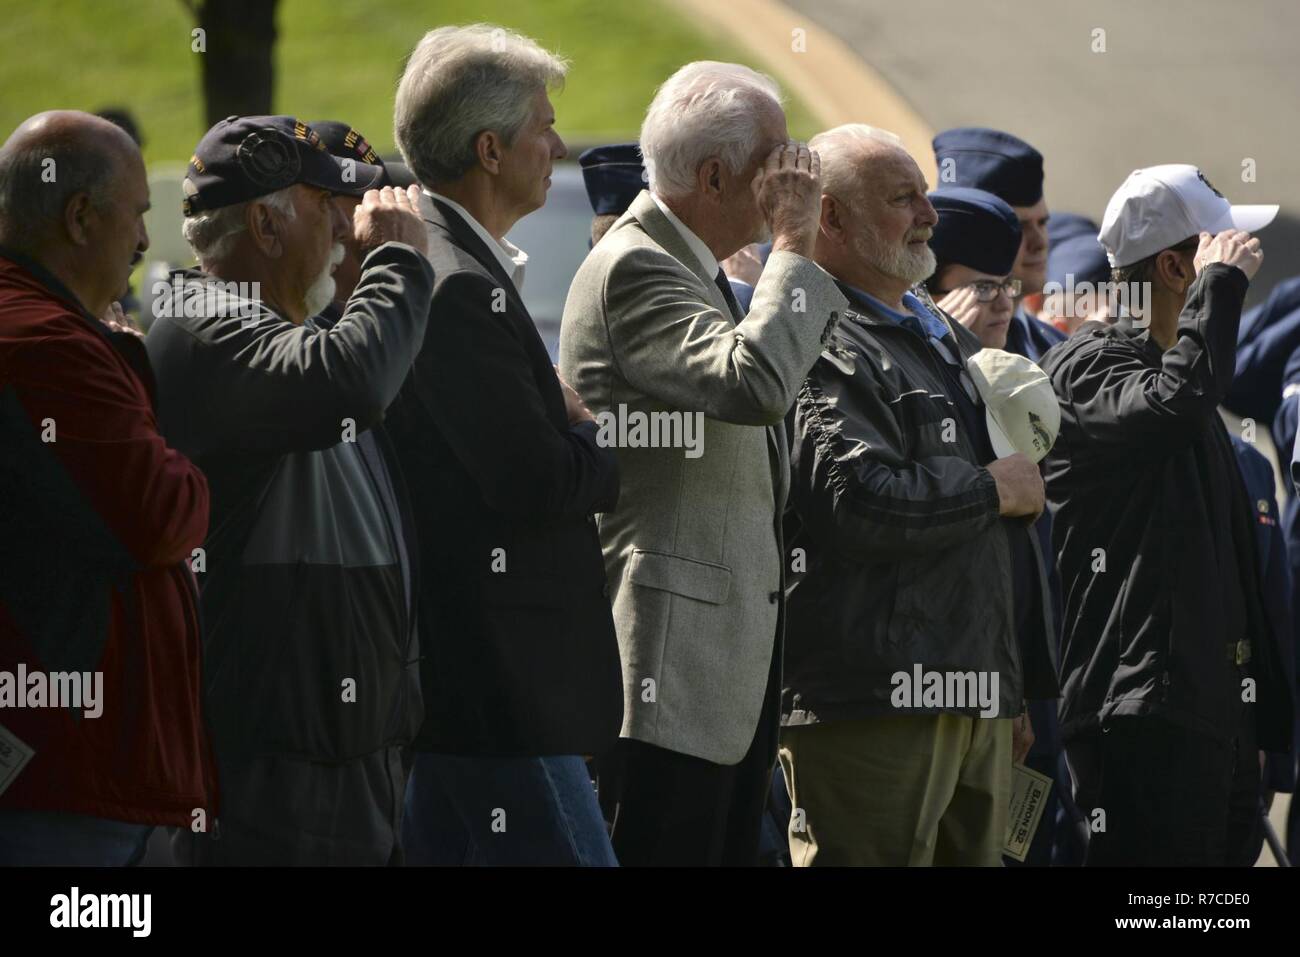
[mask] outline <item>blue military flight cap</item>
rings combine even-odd
[[[230,116],[214,125],[200,140],[190,161],[183,184],[183,212],[185,216],[248,201],[302,182],[335,193],[358,195],[381,184],[384,172],[380,166],[359,162],[349,167],[330,153],[317,133],[307,124],[290,116]]]
[[[1089,235],[1096,238],[1100,230],[1098,224],[1089,218],[1080,214],[1052,212],[1047,224],[1047,231],[1049,242],[1053,244],[1082,235]]]
[[[640,191],[646,187],[647,175],[637,143],[623,143],[594,147],[585,151],[578,157],[585,185],[595,215],[620,215],[626,211]]]
[[[1073,276],[1073,284],[1106,282],[1111,276],[1111,269],[1104,248],[1097,238],[1099,229],[1096,223],[1086,217],[1070,213],[1054,214],[1048,221],[1049,250],[1047,262],[1046,281],[1068,287],[1067,277]]]
[[[946,187],[930,193],[928,198],[939,216],[929,243],[939,266],[958,264],[995,276],[1004,276],[1011,272],[1020,247],[1022,232],[1018,219],[1009,205],[992,193],[983,190],[960,187]]]
[[[963,127],[940,132],[933,141],[941,188],[955,186],[981,189],[995,194],[1011,206],[1026,207],[1035,205],[1043,196],[1043,157],[1035,148],[1011,134],[987,128]]]

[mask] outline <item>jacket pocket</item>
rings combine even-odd
[[[635,584],[672,593],[712,604],[725,604],[729,596],[732,573],[728,566],[691,559],[663,552],[633,549],[628,569],[628,580]]]

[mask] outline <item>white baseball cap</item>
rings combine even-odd
[[[1268,225],[1280,211],[1278,205],[1231,205],[1196,167],[1184,164],[1168,164],[1134,170],[1109,200],[1098,236],[1112,267],[1128,266],[1204,232],[1215,234],[1231,228],[1254,232]]]
[[[967,360],[967,368],[985,404],[988,432],[995,454],[999,459],[1020,451],[1036,463],[1042,460],[1053,446],[1060,429],[1060,405],[1049,378],[1041,368],[1025,357],[998,349],[984,348]]]

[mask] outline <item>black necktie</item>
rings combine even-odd
[[[721,267],[715,277],[715,283],[723,295],[727,303],[734,321],[739,321],[744,318],[741,309],[730,284]]]

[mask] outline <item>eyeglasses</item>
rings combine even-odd
[[[957,289],[969,287],[974,290],[977,302],[984,303],[991,303],[997,298],[999,291],[1005,292],[1009,298],[1014,299],[1020,295],[1022,284],[1019,279],[1009,279],[1000,283],[992,280],[978,280],[937,294],[944,295]]]

